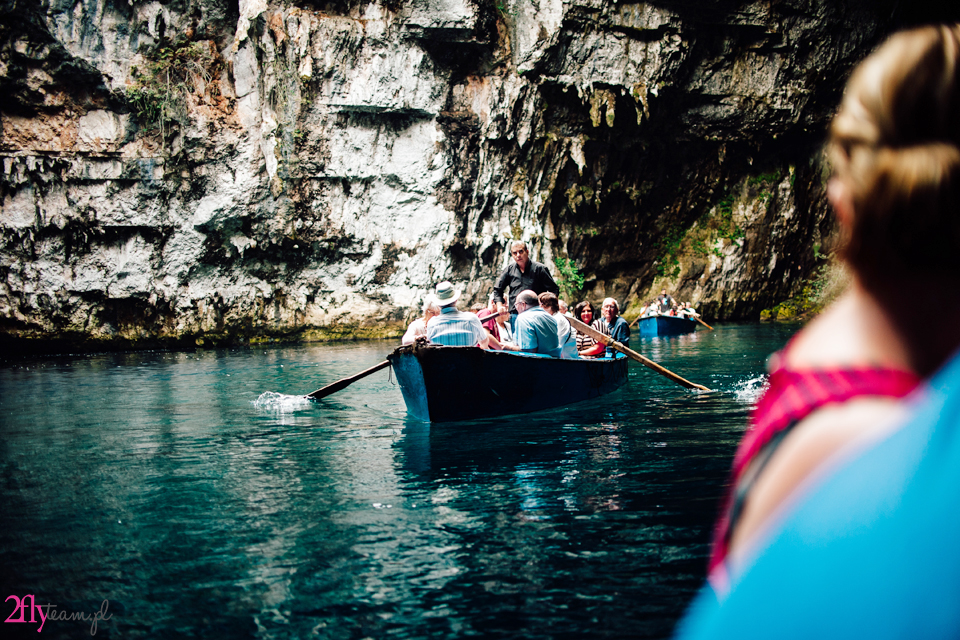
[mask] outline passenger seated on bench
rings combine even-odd
[[[525,290],[516,297],[515,305],[519,315],[517,316],[515,338],[518,344],[514,346],[503,345],[505,350],[518,351],[543,354],[559,358],[561,353],[557,323],[555,319],[545,310],[540,305],[537,294],[531,290]]]
[[[612,298],[607,298],[603,300],[601,311],[602,317],[594,321],[593,326],[604,334],[612,337],[615,341],[620,342],[623,346],[628,347],[631,333],[628,325],[624,319],[619,316],[619,306],[616,300]]]
[[[510,315],[507,312],[499,313],[494,305],[492,309],[487,307],[479,311],[477,314],[488,336],[490,350],[504,350],[503,344],[512,342],[505,336],[509,335],[503,326],[509,327],[508,319]]]
[[[682,317],[691,318],[697,318],[700,314],[695,311],[690,302],[684,302],[681,306],[679,313]]]
[[[431,343],[447,346],[478,346],[486,350],[489,346],[487,334],[478,317],[473,313],[457,311],[456,302],[461,294],[450,282],[445,281],[437,285],[436,292],[437,301],[440,306],[440,314],[430,320],[427,324],[427,337]]]
[[[540,305],[544,309],[555,319],[558,327],[558,336],[561,349],[561,357],[567,359],[578,359],[576,335],[572,327],[562,312],[560,311],[559,302],[556,296],[549,292],[544,292],[539,295]]]
[[[604,345],[585,333],[577,331],[576,341],[579,356],[585,358],[593,358],[603,354],[605,350]],[[587,325],[591,325],[594,315],[592,304],[588,301],[582,301],[575,306],[574,313],[575,318]]]
[[[422,309],[423,311],[423,317],[415,320],[410,324],[406,332],[402,338],[402,344],[406,345],[414,343],[417,337],[421,336],[426,337],[427,331],[427,322],[441,312],[435,295],[431,293],[425,297]]]

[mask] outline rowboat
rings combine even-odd
[[[613,357],[590,359],[559,359],[537,354],[484,350],[473,347],[455,347],[424,344],[416,344],[398,348],[387,357],[397,379],[409,414],[423,421],[457,421],[533,412],[596,398],[615,391],[627,381],[627,358],[618,353]]]
[[[698,325],[697,321],[693,318],[677,316],[658,315],[640,318],[637,325],[640,337],[672,336],[695,332]]]

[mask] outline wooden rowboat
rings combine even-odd
[[[697,329],[698,323],[694,318],[689,318],[677,316],[658,315],[645,317],[638,320],[637,326],[640,337],[672,336],[685,334],[694,332]]]
[[[530,412],[556,407],[599,397],[617,390],[627,381],[627,358],[622,355],[595,359],[558,359],[535,354],[484,350],[473,347],[453,347],[423,344],[416,344],[399,348],[387,357],[399,383],[408,412],[422,421],[456,421]]]

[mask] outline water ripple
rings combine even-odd
[[[760,375],[736,382],[733,391],[738,401],[751,405],[755,403],[766,389],[768,384],[768,379],[767,375]]]
[[[258,410],[272,411],[280,413],[289,413],[312,406],[312,401],[304,395],[290,395],[269,391],[261,394],[253,403]]]

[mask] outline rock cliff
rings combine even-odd
[[[100,347],[395,335],[437,280],[449,279],[466,289],[465,302],[485,302],[498,272],[509,261],[509,240],[527,239],[535,257],[571,281],[578,271],[585,280],[576,297],[616,296],[629,313],[663,286],[715,319],[747,319],[799,292],[833,247],[833,229],[824,200],[825,171],[818,157],[823,133],[848,71],[907,11],[895,2],[797,0],[616,2],[597,0],[0,0],[0,198],[0,331],[6,343],[26,350],[56,343]]]

